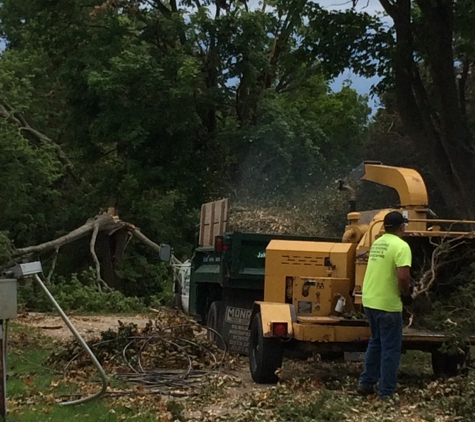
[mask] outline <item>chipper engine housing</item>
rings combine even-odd
[[[343,312],[342,306],[352,308],[351,294],[354,288],[354,266],[356,245],[351,243],[309,242],[301,241],[272,240],[266,250],[265,284],[264,295],[264,302],[286,303],[294,305],[297,316],[326,316],[338,314],[336,310],[338,304],[338,311]]]

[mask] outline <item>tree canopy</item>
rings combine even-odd
[[[434,186],[457,215],[470,218],[475,212],[475,197],[468,179],[473,164],[472,131],[473,123],[470,112],[474,5],[468,0],[380,0],[394,24],[392,28],[375,16],[353,10],[328,11],[315,2],[304,0],[268,0],[251,9],[247,1],[171,0],[103,0],[27,1],[4,0],[0,5],[0,34],[6,45],[0,60],[0,161],[2,172],[0,227],[20,247],[50,239],[82,224],[85,218],[114,205],[122,218],[145,229],[153,239],[173,244],[179,253],[189,253],[200,203],[226,195],[272,198],[308,193],[379,151],[384,156],[389,139],[423,153],[414,158],[389,156],[396,164],[412,161],[431,175]],[[378,88],[385,107],[370,126],[368,101],[348,85],[333,93],[330,82],[347,67],[364,76],[378,75],[383,79]],[[389,133],[388,128],[397,128],[397,137]]]
[[[192,242],[199,204],[222,195],[276,195],[318,184],[327,173],[349,165],[363,143],[370,111],[364,99],[348,86],[335,94],[329,87],[331,80],[353,60],[351,55],[332,57],[330,46],[338,30],[350,20],[358,24],[341,42],[363,52],[368,39],[367,28],[379,26],[374,18],[352,12],[330,13],[307,1],[276,1],[251,11],[245,2],[172,2],[123,0],[42,2],[35,0],[24,3],[5,1],[0,6],[1,35],[7,44],[0,61],[0,100],[2,105],[1,148],[9,151],[0,157],[6,177],[1,224],[18,247],[43,241],[79,225],[85,217],[112,205],[119,210],[121,217],[145,228],[152,238],[173,244],[179,250]]]

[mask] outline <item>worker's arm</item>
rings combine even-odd
[[[397,274],[399,286],[400,291],[402,296],[408,296],[410,293],[410,282],[411,284],[410,267],[408,266],[405,266],[401,267],[397,267]]]

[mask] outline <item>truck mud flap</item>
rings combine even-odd
[[[250,320],[253,305],[255,300],[262,300],[262,292],[253,291],[239,292],[234,291],[232,294],[227,294],[223,295],[224,310],[222,331],[222,335],[227,345],[230,352],[246,355],[248,355],[250,330],[249,329]]]

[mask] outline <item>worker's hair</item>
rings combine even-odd
[[[401,225],[395,226],[390,226],[386,227],[385,225],[385,230],[387,233],[391,233],[392,234],[396,233],[402,224]]]

